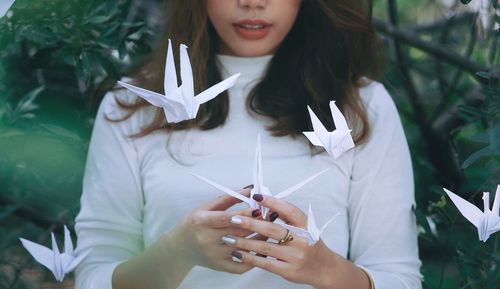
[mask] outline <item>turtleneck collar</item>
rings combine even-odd
[[[218,54],[217,57],[219,68],[223,79],[237,73],[242,73],[236,84],[246,84],[255,80],[257,80],[263,77],[267,68],[267,67],[273,56],[274,55],[268,55],[256,57],[241,57],[224,55]]]

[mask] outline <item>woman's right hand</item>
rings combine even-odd
[[[251,217],[260,217],[260,211],[252,209],[247,209],[235,211],[226,211],[240,201],[230,196],[221,196],[204,204],[187,214],[172,231],[163,235],[150,247],[134,258],[122,263],[114,270],[112,280],[112,287],[118,289],[134,289],[141,288],[145,289],[160,288],[172,289],[177,288],[194,266],[198,265],[216,270],[239,274],[246,272],[254,267],[250,265],[234,262],[231,255],[232,247],[223,243],[222,237],[227,235],[244,237],[254,232],[231,226],[230,218],[235,215],[241,215]],[[257,236],[252,239],[265,240],[265,236]],[[249,195],[250,189],[242,190],[242,194]]]
[[[240,215],[251,217],[261,217],[260,210],[248,208],[241,210],[225,211],[241,201],[228,195],[224,195],[205,203],[187,214],[171,233],[163,236],[160,240],[167,247],[163,250],[171,250],[175,251],[180,259],[191,268],[197,265],[220,271],[241,274],[253,268],[252,266],[236,263],[231,258],[231,247],[222,242],[222,236],[229,235],[243,237],[254,233],[249,231],[232,227],[230,223],[231,216]],[[242,194],[249,195],[251,189],[243,189]]]

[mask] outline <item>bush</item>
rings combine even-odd
[[[78,209],[84,163],[94,116],[100,100],[119,78],[139,64],[148,56],[158,37],[161,18],[160,0],[139,1],[127,0],[62,0],[28,1],[18,0],[7,15],[0,20],[0,246],[0,288],[38,288],[41,280],[52,280],[52,275],[34,276],[30,268],[40,268],[21,247],[17,237],[22,237],[47,244],[50,230],[61,233],[63,223],[71,226]],[[499,56],[500,26],[498,1],[492,0],[488,14],[492,16],[485,27],[474,8],[481,0],[465,1],[447,6],[438,1],[423,1],[417,4],[409,0],[376,1],[374,24],[387,43],[390,65],[384,82],[396,100],[411,148],[415,174],[417,206],[415,212],[420,228],[420,251],[426,288],[499,288],[500,276],[498,234],[492,235],[486,243],[480,242],[474,227],[463,218],[440,188],[445,186],[482,208],[481,191],[494,192],[499,179],[500,129],[499,123],[500,107]]]

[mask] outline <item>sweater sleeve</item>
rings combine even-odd
[[[371,131],[368,141],[355,148],[352,178],[348,202],[349,206],[350,246],[349,255],[354,264],[362,268],[372,277],[376,289],[421,289],[421,276],[419,270],[421,263],[418,256],[416,221],[412,209],[415,203],[413,175],[410,154],[399,116],[396,108],[390,96],[381,84],[373,83],[367,102],[367,108]]]
[[[114,270],[120,263],[138,254],[143,249],[142,226],[143,197],[138,164],[137,153],[132,139],[128,137],[133,131],[132,118],[121,122],[110,122],[106,117],[113,119],[119,117],[122,113],[115,100],[115,94],[111,92],[106,95],[99,108],[92,133],[83,182],[83,191],[81,199],[81,209],[76,219],[75,229],[78,239],[77,252],[92,249],[91,254],[76,268],[76,289],[112,289],[111,277]]]

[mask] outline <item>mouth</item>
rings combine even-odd
[[[256,40],[264,38],[268,33],[272,25],[265,21],[258,19],[247,19],[240,21],[233,24],[238,34],[242,37],[249,40]]]

